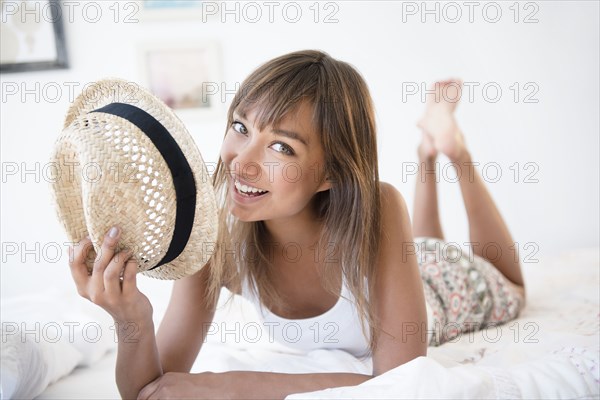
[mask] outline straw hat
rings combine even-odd
[[[94,245],[94,251],[98,252],[107,231],[115,224],[121,228],[120,248],[128,247],[134,251],[133,257],[138,261],[138,272],[157,279],[178,279],[195,273],[204,266],[214,251],[217,232],[217,210],[214,190],[199,150],[183,124],[170,108],[152,94],[133,83],[117,79],[107,79],[92,84],[78,96],[68,110],[63,130],[56,143],[51,160],[61,173],[51,184],[58,215],[71,241],[76,242],[88,234]],[[90,271],[96,254],[92,254],[86,262]]]

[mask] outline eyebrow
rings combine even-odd
[[[299,134],[295,132],[286,130],[278,129],[273,129],[272,132],[276,134],[290,138],[298,141],[302,143],[306,146],[308,147],[308,144],[306,140]]]
[[[278,135],[287,137],[294,140],[301,142],[303,144],[308,147],[308,141],[304,139],[304,137],[298,133],[296,132],[277,128],[276,129],[272,129],[272,132]],[[237,115],[240,119],[247,120],[245,113],[241,113],[235,112],[234,117]]]

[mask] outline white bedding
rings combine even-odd
[[[429,349],[427,357],[421,357],[355,387],[335,388],[322,391],[288,396],[288,399],[327,398],[515,398],[598,398],[600,394],[600,355],[599,248],[571,252],[536,264],[524,264],[524,272],[528,290],[528,304],[518,319],[503,326],[462,336],[458,341]],[[216,334],[209,337],[193,367],[193,371],[257,370],[298,373],[317,372],[347,372],[370,373],[370,361],[361,362],[343,351],[315,351],[305,354],[268,342],[264,334],[258,343],[245,343],[242,336],[237,342],[231,333],[225,345],[220,335]],[[36,398],[43,399],[106,399],[119,397],[114,381],[114,367],[116,355],[113,350],[90,367],[78,367],[69,375],[52,384]],[[243,299],[237,298],[233,306],[219,310],[215,319],[216,326],[235,331],[235,321],[249,322],[255,320],[256,314]]]

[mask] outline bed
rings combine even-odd
[[[494,399],[499,398],[560,398],[597,399],[600,395],[600,360],[599,248],[591,248],[567,252],[523,266],[528,292],[528,304],[518,319],[504,325],[461,336],[456,340],[438,347],[429,347],[428,357],[420,357],[355,387],[345,387],[291,395],[287,399],[458,398]],[[16,329],[3,324],[2,386],[4,398],[14,398],[19,392],[38,399],[105,399],[120,398],[114,380],[116,354],[114,341],[110,339],[89,343],[62,343],[60,348],[49,350],[50,344],[36,343],[37,347],[46,346],[42,351],[34,347],[23,349],[28,344],[21,341],[15,344],[14,333],[5,340],[6,329]],[[269,341],[267,335],[223,335],[218,332],[236,331],[236,324],[253,324],[257,321],[255,311],[243,298],[236,297],[233,303],[220,306],[215,318],[215,333],[208,336],[191,372],[239,370],[273,371],[295,373],[322,372],[344,372],[371,373],[371,360],[359,360],[344,351],[321,350],[303,353]],[[100,327],[110,322],[100,313],[77,309],[79,321],[95,321]],[[13,319],[18,309],[22,316],[28,313],[27,306],[11,300],[3,303],[3,311],[7,311],[6,304],[10,305]],[[35,362],[19,367],[14,355],[20,351],[27,353]],[[60,299],[60,294],[54,293],[54,299]],[[31,357],[37,351],[38,357]]]

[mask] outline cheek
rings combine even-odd
[[[235,153],[235,147],[233,142],[230,136],[232,135],[227,134],[224,139],[221,148],[220,152],[220,156],[224,163],[228,164],[234,157]]]
[[[291,191],[297,191],[305,185],[303,184],[304,178],[304,172],[297,164],[293,163],[283,163],[283,167],[278,171],[278,178],[287,189]]]
[[[281,192],[295,197],[300,196],[303,202],[305,197],[310,197],[314,194],[317,185],[315,173],[310,167],[311,166],[292,162],[284,163],[282,167],[275,169],[275,181],[280,188]]]

